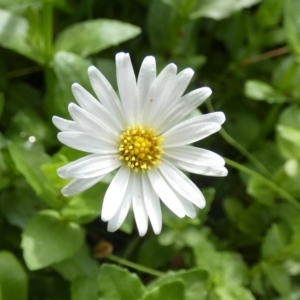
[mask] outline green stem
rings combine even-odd
[[[149,274],[154,276],[159,277],[163,276],[164,274],[163,272],[157,271],[147,267],[134,263],[122,258],[116,256],[112,254],[110,254],[105,257],[106,258],[119,264],[123,265],[141,272]]]
[[[283,198],[289,202],[296,208],[300,210],[300,203],[291,195],[273,182],[256,172],[242,165],[227,158],[225,158],[225,162],[232,167],[237,169],[259,180],[271,189],[276,192]]]
[[[54,96],[54,78],[55,80],[54,73],[52,68],[53,50],[53,4],[49,1],[45,1],[43,5],[42,16],[44,39],[44,53],[43,53],[45,60],[45,70],[44,72],[46,88],[46,96],[47,94],[46,103],[47,108],[51,107]]]
[[[129,242],[124,252],[123,253],[123,257],[124,259],[128,259],[136,248],[139,242],[140,242],[140,239],[137,235],[134,239]]]
[[[44,53],[48,67],[52,59],[53,47],[53,7],[51,2],[45,1],[43,5],[43,22],[44,42]]]
[[[226,141],[235,148],[246,157],[249,161],[253,163],[262,174],[267,177],[271,177],[272,176],[271,174],[262,163],[258,160],[246,149],[240,144],[233,139],[224,129],[220,129],[220,134],[223,138]]]
[[[284,104],[273,104],[267,116],[261,129],[259,133],[255,139],[248,148],[248,150],[252,149],[252,148],[263,140],[264,140],[267,135],[272,131],[280,113],[281,113],[283,105]]]
[[[240,144],[233,138],[223,129],[222,128],[219,132],[223,139],[229,144],[235,148],[246,157],[249,161],[253,163],[256,167],[263,175],[267,177],[271,177],[272,176],[271,174],[265,166],[258,160],[245,148]],[[209,111],[212,112],[214,111],[213,105],[211,103],[208,98],[206,103]]]

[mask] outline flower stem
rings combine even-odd
[[[43,5],[43,14],[42,12],[43,18],[43,23],[44,43],[44,55],[48,66],[52,59],[53,45],[53,7],[51,2],[45,1]]]
[[[267,177],[271,177],[272,176],[268,169],[257,159],[245,148],[240,144],[233,138],[223,129],[222,128],[219,132],[220,134],[226,142],[235,148],[246,157],[249,161],[253,163],[256,167],[263,175]],[[211,103],[208,98],[207,103],[207,107],[210,112],[213,112],[214,110],[212,103]]]
[[[43,4],[42,15],[42,19],[44,39],[44,49],[43,53],[45,61],[45,68],[44,73],[46,88],[47,95],[46,102],[46,106],[50,106],[54,97],[54,83],[55,79],[54,74],[52,67],[53,51],[53,4],[49,1],[45,1]]]
[[[141,272],[149,274],[154,276],[159,277],[163,276],[164,274],[163,272],[157,271],[147,267],[134,263],[122,258],[116,256],[112,254],[110,254],[105,257],[106,258],[119,264],[123,265]]]
[[[245,148],[240,144],[233,138],[223,129],[221,129],[220,132],[220,134],[226,142],[227,142],[235,148],[246,157],[249,161],[253,163],[262,174],[267,177],[271,177],[272,176],[271,174],[263,164],[257,159]]]
[[[290,194],[277,185],[273,182],[256,172],[242,165],[227,158],[225,158],[225,162],[232,167],[237,169],[259,180],[271,189],[276,192],[283,198],[286,200],[296,208],[300,210],[300,203]]]

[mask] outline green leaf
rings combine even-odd
[[[241,286],[222,286],[216,288],[215,292],[218,296],[218,300],[255,300],[254,296],[252,295],[251,291]]]
[[[274,204],[274,201],[277,195],[274,191],[265,185],[260,179],[253,177],[251,177],[247,185],[247,190],[248,194],[252,196],[254,198],[260,203],[270,206]]]
[[[69,114],[67,110],[68,104],[75,101],[74,97],[71,91],[71,87],[73,83],[77,82],[84,87],[90,89],[90,84],[87,73],[88,67],[91,65],[90,62],[79,56],[75,54],[68,52],[57,52],[54,57],[54,70],[56,75],[58,79],[57,92],[57,97],[54,97],[54,103],[50,103],[52,107],[48,107],[53,114],[57,114],[63,117],[69,118]]]
[[[266,275],[269,279],[274,289],[279,293],[284,296],[285,296],[289,295],[292,289],[292,286],[291,279],[282,265],[278,264],[272,264],[265,261],[262,264],[263,269]]]
[[[200,270],[207,271],[211,280],[215,285],[219,285],[234,286],[242,284],[246,281],[248,275],[248,271],[247,267],[242,258],[239,254],[230,252],[217,252],[214,247],[214,246],[207,236],[207,232],[194,229],[193,230],[189,229],[182,232],[181,238],[186,244],[192,248],[194,253],[195,257],[196,264]]]
[[[296,99],[300,97],[300,88],[299,84],[300,76],[300,62],[297,56],[292,55],[288,55],[280,61],[276,66],[272,75],[273,77],[274,86],[286,95],[289,95],[289,99]]]
[[[298,160],[294,159],[289,159],[285,162],[284,166],[284,170],[286,174],[290,177],[296,177],[299,172],[299,164]]]
[[[34,270],[40,269],[61,261],[73,255],[81,246],[84,240],[84,233],[82,228],[76,223],[68,222],[60,217],[57,212],[49,210],[42,211],[31,219],[26,226],[22,235],[22,241],[21,245],[24,253],[24,258],[29,269]]]
[[[5,97],[3,93],[0,93],[0,120],[2,115],[2,114],[5,102]]]
[[[132,274],[126,269],[119,267],[115,265],[103,264],[100,269],[98,280],[98,289],[101,300],[135,300],[140,298],[145,294],[145,289],[142,283],[136,274]]]
[[[95,278],[93,279],[81,276],[74,279],[71,284],[71,299],[74,300],[81,300],[85,299],[92,300],[98,300],[98,294],[97,281]]]
[[[189,227],[181,231],[181,233],[180,237],[185,244],[200,253],[201,251],[204,252],[214,252],[214,246],[207,236],[209,232],[204,230],[200,231],[199,230],[199,229],[195,227]]]
[[[101,72],[106,78],[114,89],[114,90],[118,90],[116,75],[116,73],[115,60],[113,59],[98,58],[94,58],[93,61],[93,65],[100,70],[101,70]]]
[[[12,253],[5,251],[0,251],[0,287],[1,289],[0,294],[2,294],[2,300],[26,300],[28,296],[28,282],[27,275],[20,263]]]
[[[62,208],[61,212],[62,216],[63,216],[70,220],[73,220],[79,223],[87,223],[99,216],[102,204],[103,199],[108,186],[108,184],[100,182],[94,186],[90,188],[86,191],[71,198],[69,202]]]
[[[299,13],[300,7],[300,2],[297,0],[285,0],[284,7],[284,26],[286,34],[287,40],[291,48],[296,55],[300,55],[300,21],[298,11]]]
[[[280,151],[283,156],[288,159],[293,158],[300,160],[300,148],[298,139],[300,130],[300,107],[297,105],[291,105],[282,111],[277,126],[277,143]]]
[[[193,269],[191,270],[174,272],[172,271],[167,273],[163,276],[152,282],[147,288],[150,291],[158,289],[156,288],[161,288],[168,284],[178,280],[183,280],[185,287],[185,295],[184,300],[192,300],[196,299],[199,300],[203,300],[207,299],[209,287],[208,272],[198,269]]]
[[[284,4],[284,0],[264,0],[259,7],[257,14],[257,18],[259,23],[264,27],[270,26],[275,26],[281,21],[283,4]]]
[[[96,278],[98,274],[98,264],[96,260],[92,257],[90,252],[86,245],[82,247],[72,256],[61,262],[53,265],[52,266],[56,271],[60,273],[62,277],[69,281],[73,281],[76,277],[82,276],[92,278]]]
[[[295,146],[300,147],[300,130],[296,129],[295,128],[283,125],[278,125],[277,128],[277,130],[281,137],[290,142],[294,144]]]
[[[273,224],[272,226],[267,233],[262,244],[262,254],[264,258],[270,259],[274,258],[279,259],[280,255],[284,255],[285,256],[284,250],[285,250],[288,243],[289,233],[286,227],[282,224]]]
[[[185,295],[185,286],[183,281],[181,280],[174,280],[158,287],[145,294],[146,295],[140,299],[143,300],[162,300],[160,299],[169,300],[186,300]],[[199,298],[197,297],[197,299],[201,299]]]
[[[203,0],[201,1],[195,1],[195,5],[191,11],[190,18],[194,19],[202,17],[206,17],[211,18],[215,20],[220,20],[228,17],[235,12],[254,5],[260,2],[260,0],[225,0],[227,1],[219,0]]]
[[[174,251],[172,246],[162,246],[158,241],[158,237],[154,236],[151,236],[143,242],[139,249],[137,260],[137,263],[154,269],[158,269],[160,267],[164,265],[169,261],[170,261],[173,255],[174,255]],[[151,249],[151,251],[148,250]]]
[[[292,207],[289,203],[283,202],[281,203],[276,203],[276,204],[272,209],[272,216],[273,214],[275,220],[277,220],[281,221],[291,229],[296,232],[300,226],[300,214],[299,210],[295,210],[293,206]]]
[[[247,266],[246,265],[239,254],[235,253],[225,252],[203,252],[199,249],[194,249],[197,261],[199,268],[207,271],[210,275],[211,280],[217,285],[234,286],[242,284],[245,282],[248,274]]]
[[[8,146],[9,151],[12,158],[17,168],[23,175],[26,179],[29,185],[34,189],[37,194],[43,201],[49,205],[54,208],[58,208],[62,206],[64,198],[60,194],[49,182],[45,175],[41,170],[41,166],[46,163],[50,161],[50,157],[39,147],[25,147],[16,143],[11,142]]]
[[[60,190],[66,185],[70,182],[70,179],[64,179],[58,176],[57,171],[57,169],[67,164],[68,162],[64,156],[62,155],[58,155],[57,157],[53,156],[52,158],[53,162],[46,164],[41,165],[41,169],[53,187]]]
[[[268,211],[265,206],[254,202],[253,204],[246,208],[244,207],[238,199],[233,198],[229,198],[225,200],[225,209],[230,219],[237,228],[249,237],[254,238],[262,237],[261,236],[264,232],[266,226],[269,226],[270,220],[270,216]]]
[[[292,176],[289,176],[284,169],[285,168],[281,168],[275,175],[274,182],[278,185],[284,190],[288,191],[293,197],[298,198],[300,197],[300,187],[298,183],[299,183],[300,179],[300,172],[297,173]]]
[[[298,262],[300,262],[300,251],[299,253],[300,245],[300,239],[299,220],[299,216],[298,219],[295,220],[294,229],[295,232],[293,236],[292,235],[292,240],[288,247],[288,251],[289,257],[290,257]]]
[[[69,198],[68,202],[64,205],[60,212],[66,219],[74,221],[81,224],[89,222],[95,218],[99,215],[103,199],[109,183],[104,182],[100,182],[95,185],[82,193],[76,195],[70,198]],[[66,148],[62,148],[62,150],[52,157],[51,163],[43,165],[42,169],[44,173],[47,177],[53,186],[59,189],[63,188],[71,180],[61,179],[57,174],[57,169],[65,165],[69,162],[68,158],[63,154]],[[77,160],[77,157],[73,158]],[[72,151],[67,151],[70,153]]]
[[[27,38],[28,24],[27,20],[21,17],[14,15],[8,11],[0,9],[0,44],[5,48],[15,51],[20,54],[25,56],[39,63],[43,64],[44,60],[42,56],[34,49],[34,47],[27,42]]]
[[[71,94],[71,87],[72,83],[77,82],[83,85],[90,86],[88,77],[87,70],[90,65],[89,61],[77,55],[70,52],[62,51],[56,53],[54,59],[54,70],[59,80],[60,87],[61,86],[69,85],[64,88],[68,90]]]
[[[224,208],[228,216],[232,222],[236,222],[244,212],[246,210],[241,202],[241,201],[235,198],[226,198],[224,202]]]
[[[46,208],[43,202],[35,196],[33,191],[28,189],[21,188],[17,186],[17,189],[5,191],[2,195],[0,199],[0,207],[5,215],[10,224],[17,226],[21,228],[24,228],[28,221],[41,209]]]
[[[58,35],[55,46],[56,51],[66,51],[74,53],[84,57],[97,53],[110,47],[117,45],[138,35],[142,31],[139,27],[119,21],[106,19],[100,19],[96,20],[93,20],[77,23],[65,29]]]
[[[246,81],[245,86],[245,95],[251,99],[265,101],[269,103],[283,103],[287,101],[287,98],[282,94],[278,91],[268,84],[262,81],[250,79]]]

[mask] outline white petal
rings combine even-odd
[[[144,201],[144,197],[143,193],[141,177],[139,174],[133,172],[132,177],[133,181],[132,188],[132,194],[133,210],[137,226],[139,233],[140,236],[144,236],[146,234],[148,227],[148,217]]]
[[[211,113],[194,117],[184,121],[176,125],[166,132],[169,133],[170,133],[179,129],[194,125],[198,125],[201,126],[201,124],[206,123],[216,123],[220,125],[222,125],[223,124],[225,120],[225,116],[223,112],[215,112]]]
[[[113,140],[117,142],[119,135],[120,131],[115,130],[117,129],[109,128],[108,129],[107,124],[104,124],[105,120],[100,120],[73,103],[70,103],[68,107],[69,112],[72,117],[77,124],[81,127],[85,129],[85,131],[96,134],[97,136],[100,132],[102,138],[108,140],[108,141]]]
[[[165,95],[167,95],[173,87],[173,84],[176,77],[177,68],[175,64],[171,63],[164,68],[157,77],[153,83],[148,94],[145,104],[144,109],[143,115],[142,122],[145,126],[151,126],[153,125],[151,121],[155,116],[153,112],[157,110],[162,111],[159,109],[163,104],[164,100],[166,99]]]
[[[228,171],[225,167],[220,165],[221,166],[211,165],[212,166],[206,165],[202,165],[185,162],[181,161],[176,161],[176,160],[173,162],[178,168],[191,173],[204,175],[207,176],[211,176],[222,177],[227,176],[228,172]]]
[[[177,160],[181,161],[198,165],[220,166],[224,166],[225,164],[225,160],[219,155],[211,151],[204,149],[196,147],[190,146],[180,146],[182,147],[170,148],[165,149],[165,155],[174,159]]]
[[[68,120],[55,116],[53,116],[52,121],[55,126],[61,131],[76,131],[80,132],[81,131],[85,131],[73,121]]]
[[[80,179],[88,178],[92,178],[107,174],[112,171],[121,166],[122,162],[118,159],[119,155],[102,155],[93,154],[86,156],[75,161],[63,167],[58,169],[57,171],[59,175],[66,175],[70,178],[82,178]]]
[[[159,197],[170,210],[179,217],[183,218],[185,214],[183,206],[174,193],[170,188],[163,177],[159,172],[159,171],[155,169],[151,169],[153,170],[148,171],[147,174],[151,184],[156,193]]]
[[[108,221],[108,225],[107,230],[110,232],[114,232],[119,229],[125,220],[128,214],[131,203],[132,196],[131,193],[131,184],[129,183],[126,190],[125,195],[119,208],[113,217]]]
[[[116,93],[110,84],[102,73],[98,69],[93,66],[88,68],[88,73],[90,80],[91,84],[96,95],[103,105],[110,113],[124,128],[125,123],[123,114],[120,101]]]
[[[171,87],[167,89],[167,93],[163,95],[161,100],[160,98],[160,104],[153,108],[151,123],[154,128],[160,129],[161,124],[163,124],[166,119],[166,114],[161,112],[169,111],[171,107],[176,106],[182,95],[186,89],[194,73],[193,69],[188,68],[179,73],[174,79]]]
[[[155,58],[152,56],[146,56],[141,66],[138,77],[137,84],[138,109],[137,114],[137,123],[141,123],[143,111],[144,109],[145,103],[151,87],[156,77],[156,65]]]
[[[186,121],[187,123],[185,124],[190,124],[195,123],[193,124],[200,123],[211,122],[215,122],[221,125],[225,122],[226,118],[224,113],[220,111],[216,112],[214,112],[206,114],[201,115],[190,119]]]
[[[191,202],[183,197],[179,194],[175,192],[176,195],[179,200],[184,208],[185,212],[186,215],[191,218],[195,218],[197,214],[195,208]]]
[[[122,101],[122,105],[126,120],[128,124],[136,124],[137,108],[137,93],[136,80],[130,57],[128,53],[118,53],[116,56],[117,80],[120,97]]]
[[[86,190],[94,185],[100,181],[104,178],[105,174],[103,175],[98,177],[85,179],[75,179],[73,180],[61,190],[61,192],[65,197],[69,197],[82,192]],[[100,206],[99,209],[100,211]]]
[[[69,147],[82,151],[93,153],[105,154],[110,153],[118,153],[118,147],[115,143],[107,141],[102,138],[100,134],[97,136],[88,133],[82,132],[60,132],[57,136],[59,141]]]
[[[64,166],[57,169],[57,173],[60,177],[65,179],[73,177],[69,176],[67,171],[69,167],[75,166],[79,164],[83,164],[87,163],[92,159],[98,158],[101,157],[99,154],[92,154],[85,156],[74,161]],[[87,179],[88,180],[91,178]]]
[[[173,90],[171,94],[171,98],[173,98],[174,102],[174,104],[179,100],[189,84],[194,74],[194,72],[191,68],[187,68],[182,71],[176,76],[176,82],[175,80],[176,86],[174,90]]]
[[[127,187],[129,183],[131,170],[127,166],[123,165],[119,170],[111,182],[106,192],[103,202],[102,210],[101,215],[101,219],[104,221],[109,221],[115,214],[118,210],[121,204],[127,190]]]
[[[155,234],[159,234],[161,232],[162,224],[162,214],[161,210],[160,201],[156,193],[155,193],[147,175],[143,174],[142,176],[142,180],[143,190],[144,200],[147,212],[148,215]]]
[[[217,123],[201,123],[201,125],[197,124],[185,127],[181,127],[181,126],[174,130],[172,129],[164,134],[164,138],[163,145],[164,148],[176,147],[185,145],[190,144],[196,141],[198,141],[220,130],[221,126]]]
[[[191,113],[194,109],[201,105],[212,93],[212,90],[208,87],[203,87],[192,91],[185,95],[180,99],[180,104],[181,102],[182,106],[181,108],[186,110],[185,115],[186,116]]]
[[[174,166],[165,159],[164,159],[162,163],[158,166],[165,179],[168,183],[174,190],[185,198],[189,200],[193,203],[200,208],[204,208],[205,204],[205,198],[197,187],[187,176]]]
[[[164,118],[159,126],[158,134],[164,132],[172,127],[177,124],[191,113],[210,96],[212,92],[210,88],[204,87],[193,91],[189,93],[184,96],[179,100],[177,105],[176,105],[166,113]]]
[[[76,84],[76,83],[72,85],[72,89],[74,96],[81,107],[99,121],[109,130],[113,132],[119,133],[122,129],[122,127],[120,123],[116,117],[108,112],[104,106],[88,92],[82,87],[78,84]]]

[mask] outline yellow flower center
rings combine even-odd
[[[121,132],[120,139],[120,144],[119,148],[120,154],[119,159],[124,161],[128,164],[126,165],[135,171],[135,172],[139,172],[140,170],[144,173],[145,171],[150,170],[154,167],[161,163],[161,158],[163,151],[161,144],[163,140],[163,136],[156,136],[155,131],[151,128],[145,128],[140,125],[131,125],[133,126],[128,126],[126,130]]]

